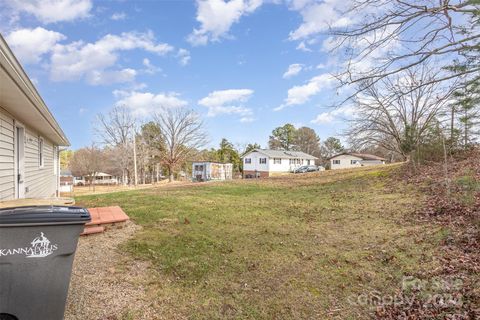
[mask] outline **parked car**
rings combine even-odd
[[[294,170],[293,172],[296,173],[302,173],[321,171],[320,167],[319,167],[315,165],[304,165],[306,166],[302,166],[295,169]]]

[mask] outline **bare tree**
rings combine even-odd
[[[382,79],[416,67],[426,62],[439,63],[445,67],[443,72],[439,72],[427,82],[417,83],[416,87],[457,78],[470,82],[480,80],[480,56],[478,48],[480,44],[480,35],[478,31],[480,3],[475,0],[349,0],[350,7],[343,12],[343,16],[354,22],[343,28],[332,28],[331,46],[346,58],[345,70],[337,75],[343,84],[362,83],[361,89],[374,85]]]
[[[165,145],[159,151],[161,162],[165,165],[168,170],[170,182],[174,180],[174,171],[182,165],[196,149],[199,149],[207,143],[207,136],[203,127],[203,123],[197,114],[193,111],[181,108],[175,109],[166,109],[154,115],[154,120],[160,130],[160,141],[163,141]]]
[[[116,163],[122,172],[122,180],[123,184],[126,184],[130,175],[130,168],[133,157],[133,145],[132,140],[134,136],[133,132],[135,125],[135,120],[127,106],[116,106],[106,114],[99,114],[97,117],[97,122],[95,125],[95,130],[104,145],[109,146]]]
[[[448,99],[453,91],[442,87],[439,83],[431,82],[432,70],[424,65],[413,70],[408,69],[402,73],[385,78],[372,85],[368,83],[359,95],[354,100],[357,108],[355,116],[347,133],[354,148],[361,149],[374,146],[378,146],[394,152],[402,156],[404,160],[408,160],[412,152],[416,150],[428,131],[448,107]],[[424,86],[418,86],[419,83],[430,83]]]
[[[93,190],[95,190],[95,185],[93,181],[97,173],[101,172],[108,164],[108,160],[107,160],[103,151],[94,145],[79,149],[74,153],[72,158],[70,162],[70,166],[73,176],[84,176],[89,182],[90,186],[93,186]]]

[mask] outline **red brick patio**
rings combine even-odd
[[[123,211],[119,206],[112,206],[109,207],[88,208],[92,220],[85,227],[84,232],[80,235],[86,235],[104,232],[109,226],[116,226],[120,225],[130,219]]]

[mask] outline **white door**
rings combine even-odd
[[[16,179],[17,183],[16,198],[25,198],[25,154],[24,156],[25,150],[25,137],[24,139],[25,133],[25,129],[20,126],[16,126]]]

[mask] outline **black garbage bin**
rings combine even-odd
[[[31,206],[23,207],[0,209],[0,320],[58,320],[63,319],[72,266],[79,236],[83,229],[85,223],[90,222],[90,214],[86,209],[79,207],[51,206]]]

